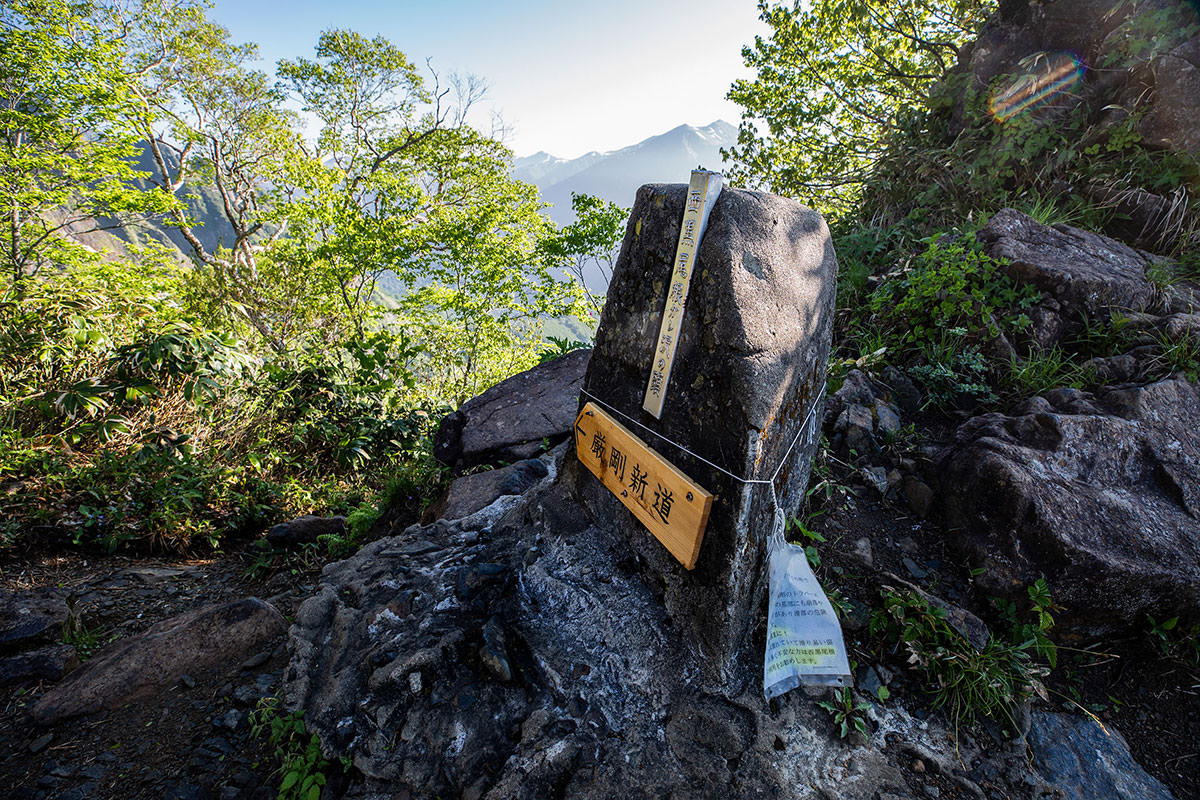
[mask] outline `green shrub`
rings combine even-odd
[[[1031,286],[1017,284],[1003,273],[998,262],[985,254],[972,237],[939,235],[930,239],[925,250],[911,257],[898,274],[883,282],[870,298],[870,307],[876,319],[891,331],[894,339],[902,349],[921,351],[935,346],[948,328],[963,328],[970,341],[978,342],[999,337],[1002,333],[1023,329],[1030,324],[1024,313],[1040,299],[1040,293]]]
[[[285,516],[316,512],[335,513],[355,508],[403,464],[424,458],[429,430],[445,408],[420,396],[410,364],[419,351],[399,333],[378,332],[295,360],[253,354],[239,340],[207,330],[180,316],[169,302],[143,302],[127,315],[111,312],[100,296],[79,300],[63,290],[75,277],[67,275],[63,284],[45,282],[19,300],[0,302],[0,481],[10,487],[0,495],[0,512],[6,516],[0,547],[19,546],[23,531],[36,527],[59,530],[77,545],[105,550],[215,548],[230,534],[254,533]]]

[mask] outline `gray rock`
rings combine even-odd
[[[1014,209],[1002,209],[977,233],[988,255],[1008,262],[1004,269],[1016,281],[1035,285],[1044,295],[1040,314],[1030,314],[1034,321],[1033,339],[1042,347],[1052,347],[1078,326],[1080,317],[1106,318],[1109,310],[1140,311],[1158,307],[1161,303],[1157,290],[1146,278],[1147,260],[1143,254],[1112,239],[1065,225],[1047,226]]]
[[[886,495],[889,485],[886,468],[877,466],[864,468],[861,472],[868,486],[872,487],[881,495]]]
[[[854,542],[852,552],[852,556],[867,569],[873,568],[874,562],[871,542],[868,537],[861,537]]]
[[[1115,356],[1094,358],[1087,361],[1082,365],[1084,370],[1090,370],[1096,377],[1097,381],[1103,384],[1115,384],[1135,381],[1145,373],[1145,363],[1132,353],[1126,353]]]
[[[867,374],[860,370],[854,368],[843,379],[842,386],[838,388],[836,392],[826,398],[825,408],[826,424],[838,418],[846,407],[853,404],[870,408],[880,393]]]
[[[229,710],[213,719],[213,726],[219,729],[225,729],[232,732],[237,731],[239,727],[243,726],[247,719],[246,713],[236,709],[229,709]]]
[[[1193,279],[1181,280],[1169,287],[1168,291],[1170,298],[1170,310],[1175,313],[1191,314],[1200,313],[1200,281]]]
[[[146,585],[154,585],[182,576],[192,574],[197,571],[195,567],[179,568],[147,567],[137,567],[126,570],[123,574],[135,578]]]
[[[888,366],[882,371],[879,382],[886,390],[885,398],[896,405],[899,409],[908,414],[916,413],[920,409],[922,399],[920,391],[909,377],[899,369],[893,366]]]
[[[765,487],[740,484],[669,443],[667,439],[745,479],[766,479],[778,468],[778,496],[785,513],[794,513],[803,502],[809,469],[819,439],[820,415],[834,306],[837,266],[828,229],[819,214],[791,200],[763,193],[728,189],[720,194],[697,252],[662,417],[657,420],[642,411],[682,220],[686,185],[651,184],[639,189],[609,289],[583,388],[610,408],[639,421],[633,432],[716,497],[696,568],[689,573],[606,491],[596,502],[619,521],[645,580],[663,583],[667,610],[714,675],[725,673],[741,647],[763,598],[766,538],[772,523],[771,495]]]
[[[275,547],[292,548],[317,541],[320,535],[345,535],[345,518],[340,516],[326,517],[311,515],[305,515],[288,522],[275,525],[266,534],[266,541]]]
[[[538,459],[527,459],[503,468],[476,473],[458,478],[450,487],[443,511],[437,516],[452,520],[466,517],[484,508],[501,496],[522,494],[548,474],[546,463]]]
[[[877,430],[887,438],[893,437],[901,431],[901,422],[899,414],[895,407],[881,398],[877,398],[874,404],[875,423]]]
[[[1200,313],[1176,313],[1165,318],[1163,324],[1163,330],[1169,339],[1176,342],[1185,342],[1189,339],[1193,347],[1200,347]]]
[[[0,686],[5,686],[46,681],[55,682],[77,667],[79,663],[75,647],[65,644],[55,644],[0,659]]]
[[[976,580],[983,592],[1013,597],[1023,594],[1027,586],[1044,575],[1063,611],[1059,627],[1082,637],[1138,629],[1148,613],[1161,617],[1200,611],[1200,540],[1196,535],[1200,513],[1200,432],[1193,417],[1200,404],[1200,388],[1183,380],[1165,380],[1143,387],[1108,388],[1091,395],[1073,392],[1047,393],[1060,403],[1037,397],[1009,416],[989,413],[963,424],[939,466],[941,508],[955,549],[986,570]]]
[[[441,462],[457,469],[534,457],[548,445],[553,447],[570,436],[578,404],[578,392],[592,351],[588,349],[580,349],[509,378],[466,402],[457,410],[443,419],[434,438],[434,454]]]
[[[11,652],[39,644],[45,644],[61,640],[64,626],[69,616],[69,608],[61,595],[55,592],[42,590],[33,592],[0,591],[0,653]]]
[[[902,428],[900,413],[897,407],[898,398],[903,397],[905,403],[916,404],[920,399],[913,384],[894,368],[890,368],[888,373],[892,384],[900,388],[896,391],[884,384],[876,383],[860,370],[851,370],[843,380],[843,385],[826,401],[825,414],[827,429],[831,420],[831,446],[845,457],[857,460],[870,460],[879,454],[881,446],[894,438]]]
[[[933,505],[935,498],[932,488],[922,480],[912,475],[908,475],[903,478],[901,485],[901,490],[911,509],[918,517],[923,519],[927,517]]]
[[[868,458],[879,452],[879,446],[874,435],[875,423],[871,408],[865,405],[854,403],[845,406],[835,423],[835,432],[842,435],[842,449],[850,456],[858,458]]]
[[[885,684],[875,666],[868,666],[865,670],[858,687],[859,690],[873,697],[877,696],[878,692]]]
[[[1167,787],[1144,771],[1134,760],[1122,735],[1110,725],[1106,728],[1089,717],[1034,711],[1028,740],[1035,765],[1047,781],[1062,791],[1066,800],[1094,800],[1099,797],[1108,800],[1175,800]]]
[[[67,679],[42,696],[32,711],[34,720],[40,724],[49,724],[65,719],[116,707],[132,699],[149,695],[178,681],[186,673],[228,661],[234,662],[260,649],[285,632],[287,624],[277,610],[255,597],[198,609],[158,623],[142,633],[122,639],[103,649]]]

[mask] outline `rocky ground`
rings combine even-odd
[[[278,785],[277,758],[264,741],[251,735],[249,715],[261,698],[277,694],[287,659],[282,636],[255,653],[186,675],[156,695],[109,711],[44,727],[32,724],[28,712],[53,681],[5,685],[0,727],[0,784],[12,798],[272,798]],[[0,588],[6,596],[50,593],[70,601],[88,635],[70,637],[81,650],[96,650],[111,638],[132,635],[176,614],[248,596],[266,597],[289,617],[316,586],[320,564],[297,564],[264,580],[246,577],[247,559],[241,553],[202,559],[133,558],[60,552],[26,556],[0,565]],[[1124,734],[1134,759],[1168,786],[1177,799],[1200,797],[1200,669],[1162,656],[1148,635],[1108,643],[1092,652],[1064,657],[1065,669],[1051,680],[1052,700],[1036,706],[1081,715],[1079,704],[1088,709],[1108,728]],[[915,514],[908,500],[895,491],[887,499],[855,473],[824,455],[814,486],[824,497],[812,526],[824,536],[822,575],[836,578],[849,596],[870,601],[878,589],[863,570],[889,572],[965,604],[973,594],[967,574],[947,551],[942,527]],[[937,714],[930,696],[907,674],[902,653],[881,655],[867,632],[865,608],[848,617],[847,640],[864,690],[885,682],[896,701],[913,706],[916,717]],[[912,798],[969,796],[918,751],[897,748],[894,758],[903,769]],[[1004,736],[993,725],[963,731],[966,738]],[[59,614],[47,639],[62,640],[61,628],[70,614]],[[946,424],[932,419],[923,432],[934,437]]]
[[[192,798],[275,797],[277,764],[263,742],[251,736],[249,715],[261,698],[275,695],[286,659],[285,638],[281,630],[253,652],[214,652],[217,664],[188,671],[155,693],[101,712],[44,725],[33,724],[29,712],[56,680],[53,670],[40,677],[16,655],[0,659],[0,678],[4,683],[4,712],[0,719],[0,783],[13,798]],[[24,620],[24,636],[8,624],[3,638],[6,652],[38,652],[65,640],[79,659],[93,656],[111,640],[114,645],[159,623],[190,611],[252,596],[265,597],[285,615],[313,588],[317,565],[282,571],[263,581],[246,577],[247,560],[238,553],[203,559],[132,558],[60,552],[24,555],[0,565],[0,590],[4,599],[6,620]],[[18,613],[32,595],[42,601],[30,614]]]

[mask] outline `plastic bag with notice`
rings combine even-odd
[[[852,681],[840,624],[830,603],[811,569],[804,549],[785,542],[781,520],[777,520],[769,545],[769,607],[763,685],[768,700],[802,685],[847,686]]]

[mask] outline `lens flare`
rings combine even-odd
[[[997,88],[993,93],[989,103],[990,112],[999,122],[1004,122],[1016,115],[1044,104],[1055,96],[1074,91],[1082,81],[1086,68],[1076,56],[1068,52],[1040,52],[1022,59],[1020,66],[1028,71],[1014,78],[1007,86]]]

